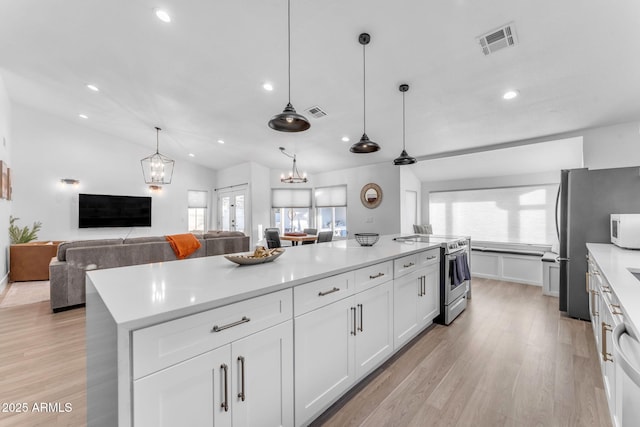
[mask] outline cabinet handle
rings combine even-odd
[[[241,320],[225,325],[221,326],[214,325],[211,331],[212,332],[219,332],[229,328],[231,328],[250,321],[250,318],[243,316]]]
[[[621,311],[620,310],[620,305],[616,304],[610,304],[610,305],[612,312],[613,315],[622,315],[625,314]]]
[[[228,401],[228,367],[225,363],[221,365],[221,370],[224,371],[224,400],[221,404],[221,408],[223,408],[225,412],[228,412],[229,408]]]
[[[241,401],[245,401],[245,359],[243,356],[239,356],[237,360],[240,364],[241,374],[241,390],[238,394],[238,398],[242,399],[241,400]]]
[[[585,280],[586,286],[586,291],[589,292],[590,292],[590,277],[591,273],[590,272],[586,272],[586,276]]]
[[[352,313],[353,324],[353,328],[351,332],[351,335],[356,335],[357,328],[356,323],[356,309],[355,307],[351,307],[350,309]]]
[[[421,297],[425,295],[424,286],[424,284],[425,276],[420,276],[419,279],[419,288],[420,288],[418,296]]]
[[[336,287],[334,287],[331,290],[322,292],[322,291],[318,293],[318,296],[325,296],[332,293],[339,291],[340,289]]]
[[[610,287],[603,286],[601,290],[602,290],[602,292],[610,293],[612,292],[610,288]]]
[[[360,327],[357,329],[362,332],[363,332],[363,305],[361,304],[357,304],[358,307],[360,312]]]
[[[422,276],[422,295],[425,296],[426,294],[426,276]]]
[[[612,330],[611,326],[609,325],[603,321],[602,323],[602,327],[601,336],[602,342],[601,346],[602,358],[604,362],[611,361],[613,361],[613,357],[612,359],[611,354],[607,352],[606,339],[606,333],[607,331],[611,332]]]
[[[405,268],[408,268],[413,266],[416,265],[412,262],[408,263],[410,264],[403,264],[404,269]]]
[[[370,279],[374,279],[384,276],[384,273],[380,272],[378,274],[374,275],[370,275],[369,277]]]
[[[430,260],[435,259],[437,256],[433,255],[435,256],[429,256],[425,259]]]
[[[597,315],[597,313],[595,311],[595,296],[597,293],[596,291],[592,290],[590,291],[591,299],[591,309],[592,307],[591,313],[592,317],[596,317]]]

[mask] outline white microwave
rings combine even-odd
[[[632,249],[640,249],[640,214],[610,214],[610,233],[611,243],[623,248]]]

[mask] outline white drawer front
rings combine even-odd
[[[294,315],[297,316],[328,304],[354,294],[354,272],[349,272],[337,275],[300,285],[294,288],[293,292],[294,298]]]
[[[393,278],[393,261],[388,261],[357,270],[355,272],[355,291],[359,292],[366,289],[388,281]]]
[[[280,291],[254,298],[142,329],[133,332],[133,377],[136,379],[246,336],[292,318],[292,293],[290,289]]]
[[[411,272],[417,270],[417,255],[414,254],[400,258],[394,260],[394,278],[398,278]]]
[[[418,267],[425,267],[430,265],[439,263],[440,259],[440,248],[433,248],[435,249],[430,249],[426,251],[421,252],[416,255],[417,259],[417,263]]]

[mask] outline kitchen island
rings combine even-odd
[[[251,266],[238,266],[219,256],[94,271],[87,273],[87,389],[88,425],[153,426],[170,425],[179,420],[188,425],[265,425],[265,419],[284,425],[305,425],[432,322],[439,313],[440,252],[438,244],[393,241],[393,236],[382,236],[374,247],[362,247],[352,240],[289,248],[274,262]]]

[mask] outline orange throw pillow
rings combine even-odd
[[[165,236],[166,240],[169,242],[176,255],[178,259],[183,259],[187,257],[193,253],[201,247],[201,244],[197,238],[191,233],[184,234],[170,235]]]

